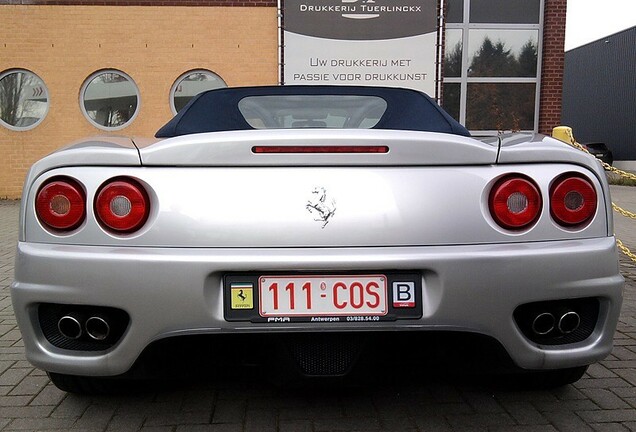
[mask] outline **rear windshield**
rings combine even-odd
[[[366,129],[373,128],[380,120],[387,108],[387,103],[383,98],[375,96],[330,95],[277,95],[273,96],[248,96],[239,101],[238,108],[247,122],[254,129],[307,128],[345,128]]]

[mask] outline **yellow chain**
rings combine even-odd
[[[618,169],[604,162],[597,158],[605,170],[616,173],[623,177],[633,180],[636,180],[636,175]],[[620,239],[616,239],[616,243],[619,250],[634,262],[636,262],[636,255],[626,246],[623,243]],[[589,154],[591,154],[588,150],[576,141],[573,135],[572,130],[568,128],[564,130],[571,142],[567,143],[576,148]],[[636,219],[636,214],[624,209],[613,203],[612,204],[613,210],[625,217],[632,219]]]
[[[617,239],[616,238],[616,243],[619,250],[628,257],[634,262],[636,262],[636,254],[633,253],[623,244],[621,240]]]
[[[605,170],[608,171],[613,172],[621,176],[632,180],[636,180],[636,175],[616,168],[597,158],[602,165]],[[585,147],[578,143],[574,137],[571,129],[566,129],[566,133],[570,141],[568,144],[586,153],[591,154]]]
[[[614,203],[612,203],[612,206],[613,210],[625,217],[632,219],[636,219],[636,214],[624,209],[620,207]]]

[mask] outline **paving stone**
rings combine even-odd
[[[26,369],[10,368],[3,373],[0,377],[0,386],[14,386],[21,382],[26,376],[30,373],[31,369]]]
[[[243,427],[239,424],[215,424],[211,425],[191,425],[179,426],[176,428],[176,432],[243,432]]]
[[[505,403],[504,407],[506,410],[519,425],[545,425],[550,423],[535,407],[531,402],[513,402],[511,403]]]
[[[558,432],[554,426],[550,425],[514,425],[516,426],[493,427],[489,428],[489,432]]]
[[[582,389],[583,393],[587,395],[593,402],[603,409],[624,409],[629,408],[629,405],[621,398],[611,391],[606,389],[591,388],[589,389]]]
[[[596,431],[601,432],[629,432],[629,429],[621,423],[602,423],[598,424],[593,424],[589,425]]]
[[[42,391],[46,386],[49,381],[46,376],[26,376],[9,394],[18,396],[23,395],[28,395],[32,396],[36,395]]]
[[[28,405],[32,398],[31,396],[17,396],[11,395],[13,396],[0,396],[0,407],[24,406]]]
[[[493,426],[510,426],[515,425],[514,419],[509,415],[505,413],[494,413],[492,414],[454,415],[447,418],[452,427],[485,426],[490,427]]]
[[[588,368],[587,373],[590,377],[595,378],[615,378],[617,377],[615,373],[608,369],[603,365],[598,363],[592,365]]]
[[[580,417],[587,422],[592,423],[615,422],[619,422],[636,421],[636,410],[630,408],[626,409],[599,410],[595,411],[582,411],[576,412]]]
[[[49,382],[35,398],[31,401],[30,405],[53,405],[57,406],[67,396],[66,392],[60,390]]]
[[[636,386],[636,369],[616,369],[616,374],[629,383],[633,386]]]
[[[54,419],[46,417],[48,418],[20,418],[13,420],[9,426],[3,430],[3,432],[16,430],[21,431],[33,431],[57,429],[62,430],[68,430],[72,428],[75,420],[67,419]]]
[[[578,415],[573,412],[568,410],[556,411],[545,412],[544,415],[559,432],[589,432],[594,430],[582,420]]]
[[[116,414],[111,419],[106,429],[106,432],[122,432],[131,431],[131,432],[140,430],[142,428],[145,418],[144,416],[124,416]]]
[[[279,424],[279,432],[313,432],[313,427],[311,421],[307,420],[291,420],[287,421],[281,421]]]

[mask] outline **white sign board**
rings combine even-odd
[[[284,84],[321,84],[374,85],[411,88],[435,95],[438,20],[437,22],[437,0],[284,0]]]

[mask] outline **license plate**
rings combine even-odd
[[[260,276],[258,281],[259,297],[259,312],[261,317],[318,316],[384,316],[388,313],[387,300],[387,278],[383,275],[313,275],[307,276],[289,275],[279,276]]]

